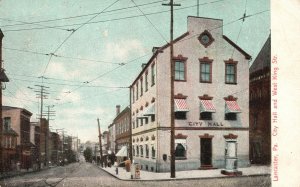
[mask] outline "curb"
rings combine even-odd
[[[147,179],[149,180],[141,179],[122,179],[115,175],[107,171],[100,167],[98,167],[98,168],[112,176],[117,179],[123,181],[137,181],[135,182],[141,181],[145,182],[146,181],[154,182],[155,181],[174,181],[191,180],[197,180],[202,179],[200,180],[216,179],[233,178],[239,178],[254,177],[258,177],[262,176],[269,177],[272,175],[270,174],[255,174],[249,175],[233,176],[229,176],[223,175],[225,176],[211,177],[199,177],[187,178],[183,178],[165,179]]]

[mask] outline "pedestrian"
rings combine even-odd
[[[118,165],[116,168],[116,175],[118,175]]]

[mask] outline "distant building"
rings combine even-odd
[[[50,139],[49,146],[49,151],[51,164],[55,164],[55,165],[59,164],[59,155],[61,151],[61,147],[62,141],[61,142],[60,137],[58,133],[54,132],[50,132],[50,134],[49,141]]]
[[[110,153],[117,153],[115,152],[116,150],[116,144],[115,146],[116,142],[116,138],[115,125],[113,122],[112,125],[111,123],[108,127],[109,137],[109,148],[108,150],[112,152]]]
[[[271,79],[270,72],[271,56],[271,40],[270,35],[263,47],[254,61],[250,68],[250,100],[249,104],[250,108],[250,150],[249,148],[250,156],[250,160],[252,164],[271,164]]]
[[[102,151],[103,155],[107,155],[108,154],[109,146],[109,133],[108,131],[104,131],[102,134]]]
[[[127,107],[121,112],[120,111],[120,107],[118,104],[116,107],[116,116],[114,120],[113,119],[113,123],[115,127],[115,133],[116,141],[115,139],[116,147],[116,154],[123,148],[121,147],[126,147],[127,151],[127,157],[124,158],[128,158],[129,157],[128,153],[129,154],[130,135],[130,109],[131,108]]]
[[[5,124],[10,124],[11,129],[13,129],[19,136],[16,137],[16,145],[17,159],[20,163],[20,167],[24,169],[31,168],[32,166],[32,148],[33,150],[35,146],[34,144],[30,142],[30,129],[31,131],[30,119],[32,115],[32,113],[25,109],[16,107],[7,106],[3,106],[2,109],[2,115],[4,120],[6,120]]]
[[[3,134],[2,138],[3,146],[3,155],[4,171],[9,171],[14,170],[16,169],[17,157],[16,147],[17,145],[17,139],[18,135],[11,127],[11,118],[9,117],[4,117],[3,124]]]
[[[132,117],[132,146],[133,158],[136,163],[140,163],[143,170],[162,172],[170,171],[170,145],[171,105],[174,105],[175,121],[175,145],[176,171],[182,170],[203,169],[249,167],[249,67],[248,62],[251,57],[231,40],[223,34],[223,20],[195,17],[188,17],[187,22],[188,31],[174,40],[174,55],[173,59],[175,80],[174,85],[174,100],[171,102],[170,57],[170,44],[158,48],[154,48],[152,56],[131,85]]]

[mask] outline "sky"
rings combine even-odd
[[[155,0],[44,0],[0,0],[0,28],[4,34],[3,43],[3,66],[10,80],[3,91],[3,105],[21,107],[26,109],[33,113],[31,121],[36,121],[40,110],[40,101],[35,92],[40,89],[36,85],[46,86],[47,97],[44,101],[44,106],[55,106],[51,108],[56,114],[50,122],[51,130],[65,128],[68,135],[77,136],[84,142],[88,140],[93,141],[98,141],[97,117],[99,118],[102,131],[107,130],[107,126],[111,124],[116,114],[115,105],[121,105],[121,111],[129,104],[129,87],[141,70],[141,65],[149,60],[152,54],[152,47],[165,45],[169,38],[170,7],[161,5],[169,1]],[[253,57],[253,61],[270,34],[270,0],[199,0],[199,16],[212,18],[223,19],[223,33]],[[182,5],[174,8],[174,39],[187,31],[187,16],[197,16],[197,0],[175,0]],[[245,12],[248,17],[243,22],[241,18]],[[48,108],[44,107],[45,113]]]

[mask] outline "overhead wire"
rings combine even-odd
[[[1,26],[2,28],[14,26],[20,26],[24,25],[33,24],[49,22],[59,21],[63,20],[67,20],[71,19],[78,18],[86,17],[98,14],[100,12],[97,12],[95,13],[84,14],[80,15],[67,17],[61,18],[52,19],[36,21],[32,22],[28,22],[23,24],[17,24],[3,25]],[[129,7],[125,7],[111,10],[107,10],[103,11],[103,13],[107,13],[112,12],[124,10],[128,9],[135,8],[135,6],[127,6]],[[141,4],[138,6],[144,6],[153,4],[160,3],[163,1],[161,0],[160,1],[156,1],[148,3]],[[6,18],[1,18],[4,19]]]
[[[55,54],[62,46],[73,34],[81,28],[92,20],[109,8],[118,2],[120,0],[117,0],[115,1],[105,8],[100,12],[95,15],[91,18],[87,20],[87,21],[83,23],[71,32],[59,46],[55,49],[53,53],[50,53],[50,57],[48,62],[44,70],[43,75],[44,76],[51,61],[53,55],[55,55]]]
[[[150,13],[146,13],[143,15],[126,16],[127,17],[116,18],[105,20],[96,21],[92,21],[86,24],[104,23],[105,22],[117,21],[121,20],[134,18],[141,17],[145,16],[158,14],[163,13],[170,12],[170,10],[166,10],[162,11],[159,11]],[[18,29],[4,30],[3,32],[23,31],[28,30],[37,30],[46,29],[44,28],[29,28],[27,29]],[[198,5],[190,5],[192,6],[188,6],[180,8],[175,8],[174,11],[182,10],[191,8],[197,6],[198,6]],[[217,0],[215,1],[208,2],[200,4],[199,4],[199,6],[220,2],[225,0]],[[83,23],[74,23],[76,24],[62,25],[57,26],[55,27],[60,27],[73,26],[80,25]]]
[[[136,4],[134,0],[131,0],[133,3],[138,9],[147,20],[157,32],[162,38],[166,43],[170,43],[168,41],[158,29],[151,21],[145,14],[137,4]]]

